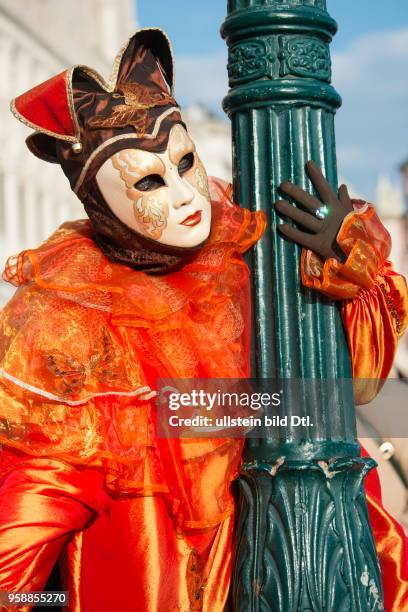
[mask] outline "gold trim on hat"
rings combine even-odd
[[[15,97],[10,104],[10,110],[15,117],[22,123],[28,127],[35,130],[37,134],[39,132],[53,137],[62,140],[70,142],[77,142],[78,138],[76,135],[72,136],[59,134],[50,130],[48,130],[26,119],[17,109],[15,105]]]
[[[112,89],[107,81],[94,69],[84,65],[75,65],[72,69],[79,69],[86,73],[88,76],[92,77],[97,84],[107,93],[112,93],[114,89]]]
[[[114,60],[111,72],[110,77],[107,81],[94,69],[84,65],[77,65],[72,68],[72,71],[77,68],[82,70],[96,81],[105,92],[110,93],[114,92],[117,84],[117,80],[120,64],[124,54],[133,38],[141,32],[148,31],[156,31],[161,32],[168,44],[172,63],[172,79],[170,85],[170,95],[172,98],[174,94],[175,72],[175,62],[173,50],[171,42],[165,31],[160,28],[145,27],[138,30],[129,37],[121,47]]]
[[[98,147],[94,150],[87,160],[83,167],[77,182],[72,190],[77,194],[83,182],[91,164],[98,155],[103,150],[108,146],[120,140],[137,139],[155,139],[158,133],[161,124],[165,118],[175,112],[180,112],[180,107],[171,107],[158,116],[155,122],[153,130],[150,134],[145,134],[129,133],[115,136],[105,141]]]
[[[146,27],[136,31],[122,46],[114,61],[109,81],[106,81],[96,70],[84,65],[75,65],[65,71],[65,76],[66,92],[70,116],[75,132],[74,136],[60,134],[47,129],[28,120],[18,111],[15,105],[16,98],[11,99],[10,108],[13,115],[21,122],[28,127],[35,130],[35,133],[41,133],[55,138],[59,140],[75,143],[81,143],[81,132],[74,106],[72,82],[74,71],[78,68],[87,74],[107,93],[113,93],[117,84],[117,79],[121,61],[132,39],[140,33],[145,31],[160,32],[166,40],[169,48],[172,65],[172,76],[170,86],[170,95],[172,98],[174,94],[175,72],[175,67],[174,56],[171,42],[165,31],[160,28],[154,28]],[[150,135],[144,135],[143,138],[153,138],[156,136]],[[178,110],[178,107],[174,107],[171,111]],[[155,129],[157,122],[161,116],[156,120]]]
[[[173,49],[171,42],[167,34],[163,29],[155,27],[146,27],[138,30],[127,39],[120,49],[114,60],[113,65],[108,83],[109,90],[110,92],[114,91],[117,81],[120,64],[125,53],[132,39],[141,32],[150,31],[154,32],[155,31],[160,32],[166,40],[168,44],[172,63],[172,76],[170,86],[170,96],[174,97],[175,73],[175,65]]]
[[[66,80],[66,89],[68,100],[69,110],[72,122],[74,126],[76,137],[76,142],[80,142],[80,128],[75,110],[73,98],[72,80],[75,67],[74,65],[67,73]]]
[[[75,132],[73,136],[61,134],[47,129],[26,119],[17,109],[15,104],[16,98],[11,99],[10,109],[13,115],[21,122],[25,125],[35,130],[35,134],[41,133],[53,137],[57,139],[74,143],[80,142],[80,129],[75,111],[73,100],[72,81],[73,73],[77,66],[74,66],[64,71],[65,75],[64,79],[65,83],[68,105],[71,121]]]

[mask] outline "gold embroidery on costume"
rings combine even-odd
[[[83,387],[85,380],[85,367],[75,359],[66,355],[61,351],[55,350],[45,356],[47,369],[53,374],[56,380],[55,387],[62,397],[69,395],[78,393]]]
[[[118,378],[113,367],[114,357],[108,335],[104,331],[102,341],[102,345],[94,350],[87,364],[83,364],[74,358],[59,350],[55,350],[51,351],[45,355],[46,367],[55,378],[55,384],[57,392],[63,397],[79,393],[83,388],[88,374],[94,375],[97,380],[106,384],[114,384]]]
[[[111,114],[104,116],[98,115],[91,118],[87,124],[90,129],[111,128],[120,128],[131,126],[135,128],[138,137],[143,136],[146,132],[149,121],[149,110],[158,106],[171,105],[177,106],[175,100],[170,96],[163,92],[152,92],[150,87],[137,83],[129,83],[125,84],[121,84],[118,89],[113,95],[115,98],[117,93],[124,98],[124,104],[119,104],[113,107]]]
[[[380,288],[383,294],[388,307],[389,311],[395,322],[396,330],[397,334],[400,335],[403,327],[401,320],[399,316],[396,308],[391,296],[390,295],[385,284],[383,283],[379,283]]]

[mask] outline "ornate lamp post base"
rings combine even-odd
[[[329,465],[323,461],[276,463],[247,463],[242,466],[240,481],[240,516],[233,579],[233,609],[237,612],[297,611],[308,612],[359,612],[383,610],[380,571],[368,520],[363,485],[363,478],[376,463],[370,459],[338,459]]]

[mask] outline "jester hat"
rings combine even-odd
[[[96,71],[86,66],[78,65],[64,71],[14,99],[11,104],[11,110],[18,119],[36,131],[27,138],[26,143],[31,152],[38,157],[49,162],[60,164],[74,191],[82,200],[87,191],[87,187],[104,161],[120,149],[127,148],[140,148],[154,152],[163,151],[166,147],[170,129],[176,123],[182,123],[179,106],[173,97],[173,55],[170,41],[162,30],[155,28],[144,28],[136,32],[121,49],[114,62],[110,79],[107,83]]]

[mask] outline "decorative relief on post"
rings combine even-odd
[[[331,78],[331,63],[328,45],[311,37],[287,37],[281,36],[279,40],[280,52],[279,50],[280,68],[280,76],[293,75],[305,77],[310,77],[330,82]]]
[[[268,66],[269,62],[266,41],[260,39],[247,41],[236,45],[232,47],[229,54],[228,73],[231,86],[250,80],[261,78],[268,74]]]
[[[295,5],[299,4],[307,6],[312,6],[316,8],[319,8],[323,10],[326,10],[326,0],[295,0],[294,3]]]
[[[292,75],[293,76],[307,77],[330,82],[331,76],[331,63],[328,45],[314,38],[305,36],[271,36],[267,37],[250,39],[233,45],[230,50],[228,67],[229,83],[231,87],[259,79],[277,79]]]
[[[301,6],[309,6],[321,9],[326,11],[326,0],[286,0],[286,2],[274,0],[256,0],[251,6],[279,5],[283,4],[284,8],[296,7]],[[241,3],[236,0],[228,0],[228,12],[230,13],[236,10],[242,9]]]

